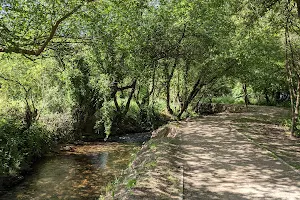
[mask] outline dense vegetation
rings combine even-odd
[[[290,105],[292,109],[291,132],[295,137],[298,133],[298,121],[300,98],[299,41],[298,1],[286,0],[227,1],[217,0],[199,1],[177,0],[46,0],[27,1],[5,0],[0,2],[0,176],[14,175],[22,168],[60,142],[73,141],[78,139],[105,138],[112,134],[147,131],[157,127],[169,119],[180,119],[193,114],[193,108],[203,102],[234,103],[276,105]]]

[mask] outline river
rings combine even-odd
[[[86,200],[91,200],[98,199],[100,195],[104,193],[107,184],[115,179],[123,170],[127,168],[133,154],[139,149],[139,145],[131,144],[109,143],[85,143],[84,145],[74,146],[71,150],[73,151],[59,152],[57,155],[47,156],[35,164],[33,168],[32,174],[28,175],[21,183],[13,188],[0,198],[2,200],[43,200],[47,199]]]

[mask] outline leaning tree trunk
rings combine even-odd
[[[180,112],[177,116],[178,119],[181,119],[182,114],[186,111],[188,107],[191,102],[197,95],[200,90],[204,85],[203,83],[200,87],[201,80],[199,77],[198,79],[194,85],[193,88],[184,102]]]
[[[136,81],[137,83],[136,79],[135,79],[132,84],[131,86],[131,88],[132,86],[131,91],[128,98],[124,111],[122,113],[123,117],[125,117],[129,110],[131,101],[133,97],[136,87]]]
[[[190,104],[193,100],[203,88],[204,87],[208,85],[212,84],[227,71],[232,68],[232,65],[231,65],[225,69],[221,72],[217,74],[210,79],[204,82],[201,79],[201,75],[199,74],[198,78],[193,87],[187,98],[186,98],[180,111],[178,115],[177,114],[177,119],[179,119],[180,120],[182,115],[188,108]]]

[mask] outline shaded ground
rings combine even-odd
[[[236,114],[232,114],[231,116],[228,116],[236,127],[238,132],[242,133],[248,138],[254,141],[262,147],[270,151],[284,161],[291,165],[296,169],[300,170],[300,140],[295,138],[290,137],[290,134],[287,129],[281,126],[282,122],[287,118],[289,118],[289,111],[283,108],[269,107],[250,107],[248,111],[241,116]]]
[[[183,196],[184,199],[300,199],[300,176],[298,172],[290,167],[271,156],[270,152],[258,145],[254,144],[252,140],[262,144],[276,152],[287,151],[291,151],[291,148],[284,148],[292,145],[295,152],[287,161],[299,162],[299,141],[289,138],[282,127],[273,124],[275,119],[278,119],[278,115],[282,116],[283,110],[274,108],[260,107],[252,107],[248,113],[224,113],[214,116],[208,116],[191,122],[181,123],[182,143],[182,159],[184,171]]]
[[[157,136],[145,145],[130,169],[125,173],[125,177],[112,193],[115,199],[202,199],[208,200],[213,199],[237,199],[242,200],[251,199],[300,199],[300,173],[298,169],[300,160],[300,141],[289,136],[286,129],[280,125],[282,120],[287,117],[288,111],[280,108],[266,107],[250,107],[247,111],[239,109],[239,113],[223,113],[212,116],[207,116],[186,122],[172,124],[168,130],[163,129],[153,134]],[[112,199],[112,195],[108,195],[103,199]]]

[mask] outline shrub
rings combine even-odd
[[[46,131],[45,127],[38,124],[34,124],[29,129],[24,131],[24,129],[20,121],[12,119],[1,118],[0,123],[0,172],[1,176],[10,176],[15,175],[22,169],[26,169],[31,163],[35,158],[40,157],[44,153],[51,147],[51,143],[50,132]]]
[[[73,119],[71,113],[52,113],[42,116],[41,116],[40,120],[39,120],[41,124],[43,124],[47,130],[47,131],[51,132],[51,138],[53,141],[60,142],[66,142],[73,141],[75,138],[73,127],[74,120]]]

